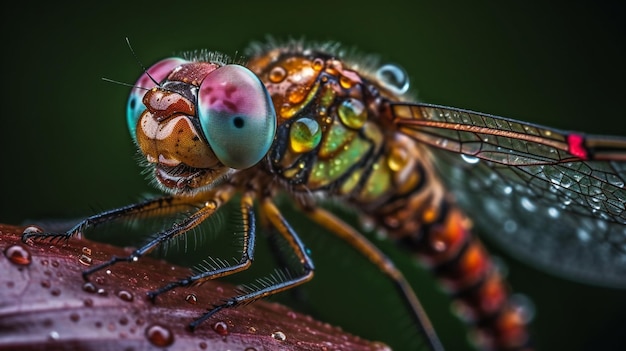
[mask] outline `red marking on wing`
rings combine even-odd
[[[588,160],[588,154],[586,149],[583,144],[584,140],[583,136],[579,134],[571,134],[567,136],[568,150],[571,154],[584,160]]]

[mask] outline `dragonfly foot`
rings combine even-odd
[[[178,287],[182,287],[191,285],[192,281],[189,279],[182,279],[182,280],[175,282],[170,283],[156,290],[148,292],[147,296],[151,302],[155,302],[156,297],[166,292]]]
[[[203,315],[199,318],[192,322],[188,325],[188,329],[192,332],[196,329],[198,325],[199,325],[208,319],[221,310],[225,308],[231,307],[234,305],[234,301],[230,300],[225,303],[221,305],[216,305],[208,312]]]
[[[30,245],[33,244],[34,241],[45,240],[52,243],[58,243],[62,241],[67,241],[73,235],[65,233],[49,233],[38,231],[25,231],[22,235],[21,239],[23,243]]]
[[[86,281],[89,281],[89,276],[94,273],[113,265],[119,262],[132,262],[136,261],[136,256],[132,255],[127,257],[119,257],[113,256],[107,261],[82,272],[83,279]]]

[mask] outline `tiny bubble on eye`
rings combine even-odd
[[[237,128],[242,128],[244,125],[244,119],[241,117],[235,117],[233,120],[233,125]]]

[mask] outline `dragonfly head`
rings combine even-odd
[[[168,58],[150,67],[140,78],[131,92],[127,107],[127,121],[129,130],[144,159],[153,171],[154,179],[166,191],[178,194],[191,194],[214,185],[217,181],[235,170],[249,168],[257,164],[267,153],[274,139],[276,131],[276,115],[269,93],[261,81],[248,69],[240,65],[205,62],[192,62],[177,58]]]

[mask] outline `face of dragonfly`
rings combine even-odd
[[[259,162],[267,152],[273,141],[276,129],[276,116],[270,96],[262,82],[248,69],[240,65],[203,62],[192,62],[177,58],[170,58],[161,61],[149,68],[138,80],[130,95],[127,106],[127,121],[129,130],[158,186],[167,192],[178,194],[192,194],[209,188],[221,178],[237,169],[249,168]]]

